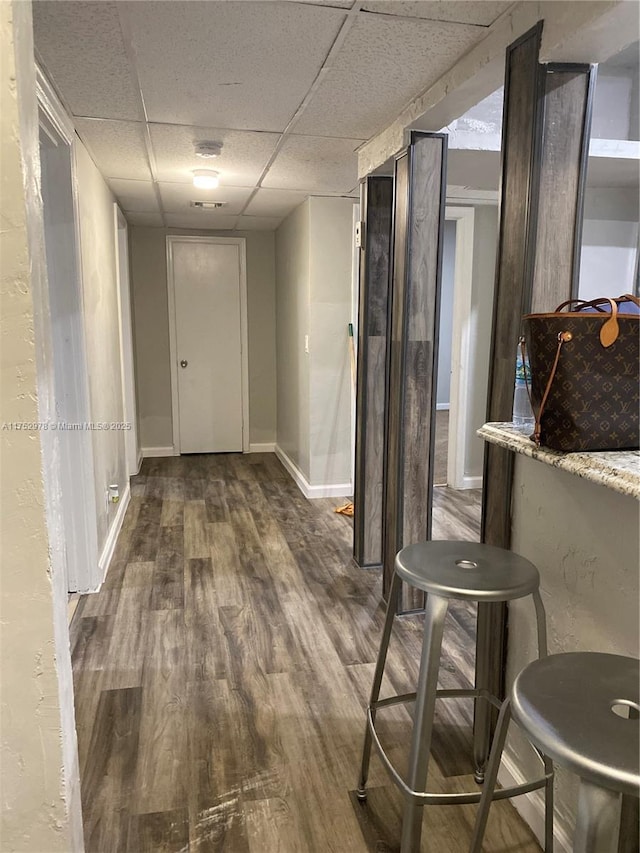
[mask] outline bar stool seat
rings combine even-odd
[[[530,595],[537,591],[539,586],[539,574],[537,568],[525,558],[507,550],[486,544],[462,541],[436,541],[408,545],[397,554],[395,562],[395,571],[403,581],[415,588],[450,599],[467,600],[479,602],[494,602],[512,600]]]
[[[539,574],[535,566],[524,558],[507,550],[484,544],[462,541],[428,541],[407,546],[397,554],[385,621],[367,713],[361,772],[357,792],[358,799],[365,800],[371,750],[374,745],[387,771],[404,796],[405,803],[400,853],[417,853],[420,848],[423,807],[428,804],[458,804],[479,802],[482,794],[478,790],[459,793],[433,793],[426,791],[426,786],[436,700],[470,697],[500,708],[502,704],[482,683],[471,689],[437,690],[437,684],[444,625],[450,599],[484,602],[501,602],[532,596],[536,612],[539,657],[546,655],[546,629],[544,609],[539,592]],[[416,692],[380,699],[379,695],[396,608],[396,602],[402,581],[427,593],[420,670]],[[380,708],[415,701],[407,779],[402,778],[386,754],[376,731],[376,713]],[[547,791],[546,803],[552,803],[552,770],[550,762],[542,755],[545,772],[542,778],[493,792],[492,797],[498,799],[511,797],[545,787]],[[484,767],[485,755],[476,756],[476,765],[480,761]],[[551,838],[552,828],[548,818],[547,835]]]
[[[640,775],[640,660],[611,654],[588,652],[574,652],[554,655],[532,662],[514,680],[510,695],[500,716],[471,850],[480,851],[485,826],[510,714],[531,742],[555,762],[580,777],[580,790],[574,851],[600,853],[610,850],[615,839],[620,794],[639,797]]]

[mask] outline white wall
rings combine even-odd
[[[0,431],[2,579],[0,586],[0,642],[2,689],[0,696],[0,763],[2,771],[1,846],[5,851],[66,851],[83,849],[77,749],[73,705],[73,692],[60,535],[52,533],[55,521],[60,530],[60,517],[45,495],[42,448],[52,437],[44,432],[4,429]],[[45,369],[51,362],[50,340],[41,333],[47,327],[44,234],[39,182],[39,142],[30,3],[0,3],[0,186],[2,198],[2,227],[0,231],[0,400],[2,423],[35,422],[51,417],[53,405],[50,376]]]
[[[305,336],[310,334],[309,304],[310,300],[310,204],[308,199],[293,211],[277,229],[275,237],[276,273],[277,441],[279,447],[300,470],[306,480],[310,481],[309,429],[309,393],[310,379],[309,356],[305,351]]]
[[[120,346],[115,236],[113,207],[115,199],[82,143],[76,140],[76,161],[81,250],[81,269],[85,319],[85,334],[89,378],[91,419],[95,423],[123,422],[123,399]],[[118,505],[106,502],[107,486],[118,483],[121,495],[128,481],[126,464],[124,431],[119,430],[92,430],[96,497],[98,542],[99,551],[104,547],[109,530],[114,521]]]
[[[450,400],[452,342],[454,284],[456,237],[456,221],[445,221],[443,250],[440,316],[438,360],[437,393],[437,406],[448,407]]]
[[[349,490],[352,459],[351,436],[351,373],[348,343],[348,325],[351,319],[353,240],[353,199],[311,197],[290,214],[276,232],[277,324],[278,446],[298,468],[308,487],[343,486],[345,495]],[[309,352],[305,353],[305,335],[309,339]]]
[[[603,296],[615,296],[633,292],[638,248],[638,188],[588,188],[585,195],[585,202],[579,287],[579,297],[588,300]]]
[[[353,243],[353,200],[342,198],[310,197],[310,378],[309,427],[310,485],[347,484],[351,481],[352,454],[351,441],[351,375],[348,328],[351,319]]]
[[[609,69],[601,71],[597,76],[592,119],[592,137],[608,139],[637,139],[637,115],[638,69],[622,68],[618,70]]]
[[[573,651],[600,651],[637,657],[639,644],[638,603],[638,567],[640,559],[640,537],[638,505],[634,499],[520,455],[516,457],[513,497],[512,549],[533,561],[541,573],[541,592],[547,615],[550,653]],[[535,655],[535,624],[532,605],[527,599],[509,605],[509,647],[507,673],[507,684]],[[577,779],[558,767],[556,781],[556,828],[572,838],[575,817]],[[533,778],[539,767],[520,737],[514,736],[505,757]],[[532,798],[542,806],[537,792]],[[518,798],[513,805],[523,805]]]
[[[187,234],[205,236],[231,236],[231,232],[152,228],[130,226],[131,287],[134,316],[134,351],[136,364],[139,443],[142,448],[171,448],[173,444],[172,429],[166,251],[166,235],[171,234]],[[273,232],[233,232],[232,236],[246,238],[247,263],[249,370],[249,443],[273,443],[275,439],[276,407],[275,362],[275,269]]]

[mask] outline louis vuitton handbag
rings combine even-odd
[[[520,345],[528,352],[531,374],[530,396],[535,419],[533,440],[538,444],[563,452],[636,449],[640,446],[640,302],[635,296],[625,295],[615,299],[571,300],[562,304],[552,313],[526,315],[523,319],[524,335]]]

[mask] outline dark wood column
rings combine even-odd
[[[362,243],[360,255],[358,344],[356,415],[355,479],[354,488],[354,560],[361,567],[378,568],[382,566],[384,471],[384,429],[386,414],[387,335],[393,189],[393,177],[370,176],[363,182],[361,190],[361,219],[363,223]]]
[[[487,421],[511,421],[512,415],[516,357],[522,315],[531,310],[549,311],[576,293],[594,72],[590,65],[540,65],[538,61],[542,21],[507,49],[502,142],[502,174],[500,218],[487,414]],[[489,444],[485,445],[481,541],[509,549],[511,542],[511,513],[513,453]],[[504,666],[506,654],[507,605],[491,604],[478,607],[476,682],[501,697],[504,693]],[[476,713],[476,760],[481,767],[486,753],[492,715],[479,702]]]
[[[414,132],[408,149],[396,158],[395,177],[388,394],[388,409],[386,433],[386,466],[383,595],[387,597],[391,584],[395,555],[406,544],[431,538],[432,483],[437,367],[437,349],[445,200],[447,135]],[[408,612],[424,608],[423,593],[406,587],[401,592],[397,611]]]

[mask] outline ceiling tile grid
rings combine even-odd
[[[345,17],[344,10],[299,4],[243,1],[239,2],[161,2],[146,0],[142,2],[122,2],[122,8],[127,17],[137,60],[138,76],[150,121],[254,130],[283,131],[319,72]]]
[[[132,223],[175,227],[255,230],[272,229],[311,194],[358,196],[357,148],[399,115],[406,103],[434,82],[487,33],[487,29],[512,3],[495,0],[369,0],[357,4],[352,0],[161,0],[92,0],[35,0],[34,27],[37,54],[74,117],[76,129]],[[204,193],[192,187],[194,169],[219,171],[220,188]],[[195,155],[195,144],[206,141],[222,143],[221,157],[206,160]],[[221,210],[199,211],[191,206],[193,200],[224,202]],[[465,174],[466,160],[459,163],[452,164]]]
[[[61,92],[66,103],[74,115],[120,119],[143,120],[143,116],[138,94],[127,58],[115,2],[78,2],[74,0],[37,0],[33,4],[34,39],[40,56],[47,70]]]

